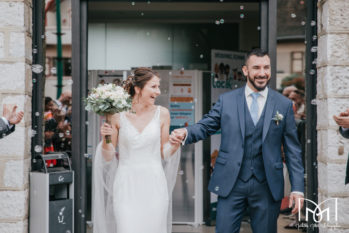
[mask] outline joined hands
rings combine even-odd
[[[170,135],[169,140],[171,144],[178,144],[183,143],[181,142],[185,139],[187,132],[188,131],[184,128],[178,128],[180,129],[176,129],[172,131]]]

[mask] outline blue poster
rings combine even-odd
[[[170,102],[170,108],[171,124],[171,128],[174,127],[186,127],[195,123],[194,103],[192,102]]]

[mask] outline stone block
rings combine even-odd
[[[325,66],[327,67],[322,67],[318,69],[318,83],[317,85],[318,95],[326,96],[341,95],[346,96],[344,95],[349,95],[349,66],[346,67],[342,66]]]
[[[25,63],[20,62],[16,63],[0,64],[0,92],[13,91],[23,91],[23,93],[26,89],[26,81],[25,76],[26,72],[26,67]]]
[[[26,56],[25,55],[26,47],[26,36],[25,32],[12,32],[10,33],[9,52],[9,56],[12,57],[17,58]]]
[[[28,203],[29,205],[28,196],[28,190],[24,190],[26,191],[0,191],[0,219],[18,218],[22,219],[26,216],[28,215]]]
[[[333,160],[331,161],[336,160],[336,161],[345,163],[347,160],[347,156],[349,149],[349,140],[342,137],[339,132],[338,130],[330,129],[326,130],[318,130],[317,140],[318,150],[318,156],[322,161]],[[343,151],[343,153],[339,152]]]
[[[349,1],[345,0],[328,0],[322,5],[321,12],[319,12],[321,16],[320,17],[320,23],[322,32],[341,31],[348,31],[349,34],[349,20],[348,13],[349,5]]]
[[[338,127],[333,118],[333,115],[337,115],[341,112],[345,111],[348,107],[348,100],[345,98],[327,98],[329,99],[317,100],[317,107],[318,111],[317,118],[317,123],[319,127],[325,128],[329,126],[335,127],[336,128]]]
[[[25,43],[25,58],[29,60],[30,61],[32,61],[32,38],[28,36],[26,36]]]
[[[32,78],[32,71],[31,66],[30,64],[26,64],[25,67],[25,93],[30,93],[31,96],[32,90],[33,81]]]
[[[317,99],[322,98],[324,98],[326,93],[325,90],[324,84],[325,82],[326,75],[329,75],[324,71],[326,71],[326,67],[322,67],[317,69],[317,84],[316,88],[317,94],[316,92]]]
[[[327,34],[319,37],[318,44],[318,48],[322,48],[318,50],[318,57],[317,61],[320,66],[328,64],[328,63],[333,64],[339,65],[344,64],[348,64],[349,58],[349,34]]]
[[[22,158],[26,157],[30,154],[30,150],[28,150],[30,144],[30,140],[28,131],[25,127],[17,126],[14,132],[0,140],[0,149],[1,147],[0,157],[3,157],[14,156]]]
[[[26,220],[27,221],[14,222],[8,223],[4,222],[0,223],[0,232],[13,233],[27,233],[28,231],[28,221]]]
[[[3,175],[3,181],[4,187],[18,188],[22,188],[28,185],[29,178],[30,162],[30,158],[28,158],[24,160],[11,160],[6,162]]]
[[[4,2],[0,2],[0,27],[13,26],[24,26],[24,2],[16,1],[11,2],[7,2],[3,1]]]
[[[29,0],[24,6],[24,24],[26,32],[30,33],[28,34],[31,35],[32,35],[32,8],[31,4],[32,0]]]
[[[3,32],[0,32],[0,58],[4,58],[5,54],[5,43],[4,45],[5,41],[4,40],[5,36]]]
[[[318,166],[318,187],[325,192],[330,193],[348,193],[349,191],[349,186],[345,186],[344,184],[346,165],[346,163],[341,164],[329,163],[325,164],[319,161]]]

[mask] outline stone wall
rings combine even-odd
[[[341,112],[349,108],[349,0],[323,0],[318,2],[318,54],[317,67],[318,71],[317,94],[317,101],[318,121],[317,125],[318,135],[318,181],[319,203],[330,198],[337,198],[338,204],[338,220],[336,229],[327,225],[332,225],[337,224],[333,220],[335,207],[332,200],[324,205],[330,207],[331,215],[330,222],[324,217],[323,224],[319,232],[349,232],[349,185],[345,186],[344,183],[346,162],[348,157],[349,147],[349,140],[344,139],[338,132],[338,127],[333,119],[333,115],[337,115]]]
[[[0,232],[13,233],[19,233],[28,232],[29,183],[30,157],[31,129],[31,92],[32,88],[31,73],[31,63],[32,59],[31,52],[32,45],[31,36],[32,23],[31,22],[31,14],[32,10],[31,1],[25,0],[0,0],[0,112],[2,115],[2,108],[3,104],[17,104],[19,110],[23,110],[25,114],[24,118],[21,123],[16,126],[15,132],[0,140]]]

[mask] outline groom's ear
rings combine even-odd
[[[248,75],[248,70],[246,65],[245,64],[242,68],[242,70],[244,74],[245,77],[249,76]]]

